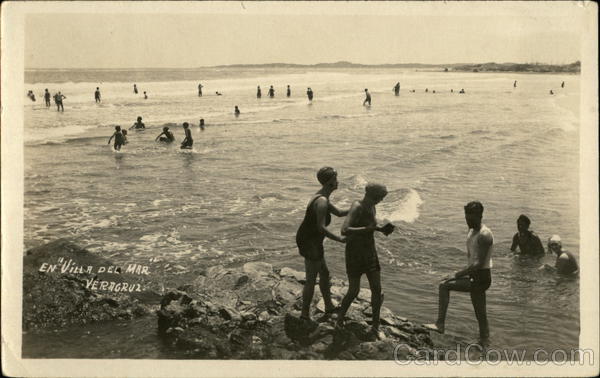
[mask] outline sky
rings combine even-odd
[[[433,2],[411,3],[356,3],[340,2],[330,3],[302,2],[267,3],[232,2],[228,3],[163,3],[118,5],[114,3],[74,7],[39,7],[25,16],[25,68],[182,68],[234,64],[288,63],[305,64],[342,61],[366,64],[402,63],[424,63],[433,64],[503,62],[533,62],[564,64],[580,60],[583,10],[573,2],[547,2],[523,4],[518,2],[456,3]]]

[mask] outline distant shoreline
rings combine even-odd
[[[482,63],[478,64],[472,63],[438,64],[405,63],[399,64],[382,64],[372,65],[358,64],[349,62],[321,63],[309,65],[282,63],[258,64],[241,64],[210,66],[191,68],[25,68],[26,72],[36,72],[45,71],[49,72],[72,71],[190,71],[213,69],[254,69],[277,68],[300,69],[329,69],[342,68],[346,69],[350,68],[363,69],[375,68],[394,69],[402,68],[407,69],[423,69],[433,72],[437,71],[446,72],[523,72],[546,73],[580,73],[581,66],[579,61],[570,64],[558,65],[531,63]]]

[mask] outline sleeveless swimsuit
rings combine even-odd
[[[374,232],[349,235],[347,237],[345,250],[346,270],[348,275],[360,275],[364,273],[372,272],[381,270],[375,246]],[[354,224],[348,225],[351,227],[365,227],[372,223],[375,218],[375,213],[371,214],[362,207]]]
[[[320,232],[317,222],[317,216],[316,211],[313,205],[317,199],[324,196],[320,195],[316,195],[309,203],[306,210],[305,216],[296,234],[296,243],[298,247],[300,255],[309,260],[317,261],[324,258],[324,254],[323,241],[325,237],[324,233]],[[325,225],[328,226],[331,221],[331,215],[328,210],[327,212]],[[328,202],[330,201],[325,197]]]

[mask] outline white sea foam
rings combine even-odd
[[[417,191],[411,188],[408,193],[400,200],[383,206],[379,212],[379,216],[384,218],[391,222],[396,222],[400,221],[409,223],[413,223],[420,215],[420,206],[424,203]]]

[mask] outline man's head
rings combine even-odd
[[[137,119],[138,122],[142,120],[142,117],[140,116],[138,116]]]
[[[376,183],[368,183],[365,188],[365,197],[371,200],[375,204],[376,204],[382,201],[388,193],[387,189],[384,185]]]
[[[553,236],[549,238],[547,246],[548,246],[548,250],[557,254],[561,254],[562,246],[561,239],[559,235],[553,235]]]
[[[317,178],[320,184],[324,187],[328,187],[333,190],[337,189],[338,185],[337,176],[337,172],[334,168],[330,167],[322,167],[317,173]]]
[[[115,126],[115,129],[117,132],[121,130],[121,127],[119,126]]]
[[[472,201],[464,206],[465,218],[467,224],[469,228],[476,228],[480,226],[483,212],[484,208],[480,201]]]
[[[163,127],[163,132],[167,132],[169,129],[169,127],[165,127],[167,126]]]
[[[517,225],[518,231],[522,233],[527,231],[529,228],[531,222],[529,218],[525,215],[524,216],[523,214],[519,216],[517,220]]]
[[[189,124],[186,122],[183,123],[183,128],[186,129],[189,127]]]
[[[95,88],[98,90],[99,90],[99,87]]]

